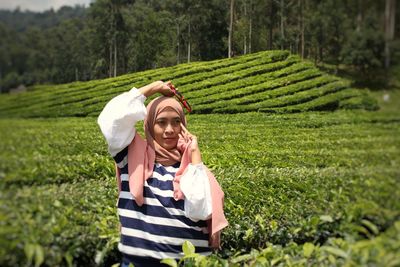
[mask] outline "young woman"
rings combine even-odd
[[[99,126],[108,143],[108,149],[116,164],[117,178],[119,190],[118,211],[121,227],[121,237],[118,247],[123,257],[121,266],[127,266],[132,263],[136,266],[158,266],[163,258],[182,258],[182,244],[186,239],[196,247],[196,253],[207,255],[211,253],[211,248],[219,248],[219,232],[228,224],[223,213],[223,192],[212,174],[203,164],[197,138],[186,129],[186,119],[181,105],[173,98],[172,83],[157,81],[138,89],[134,88],[114,98],[105,106],[98,119]],[[145,140],[136,132],[135,123],[144,119]],[[146,108],[144,104],[145,99],[158,92],[163,95],[150,102]]]

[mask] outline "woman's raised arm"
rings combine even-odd
[[[173,93],[170,88],[170,85],[172,85],[171,81],[166,82],[160,81],[156,81],[152,83],[147,85],[140,88],[139,89],[140,92],[147,97],[148,97],[156,93],[160,93],[164,95],[165,96],[173,96]]]
[[[100,114],[97,121],[108,145],[108,152],[114,157],[117,153],[121,151],[131,143],[136,133],[135,126],[136,122],[144,119],[147,114],[146,108],[144,104],[146,98],[156,93],[160,93],[167,96],[172,96],[173,94],[169,87],[170,82],[157,81],[140,88],[139,89],[133,88],[129,91],[121,94],[115,97],[108,102]]]

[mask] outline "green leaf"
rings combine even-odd
[[[35,245],[31,244],[27,244],[24,246],[24,250],[28,263],[28,265],[32,265],[31,264],[35,250]]]
[[[326,222],[333,222],[333,220],[331,216],[329,215],[321,215],[320,218],[321,221]]]
[[[310,220],[310,224],[314,227],[315,227],[319,224],[320,220],[320,218],[316,216],[313,216]]]
[[[309,258],[314,250],[314,244],[308,242],[303,245],[303,251],[304,257]]]
[[[267,266],[268,261],[267,260],[265,257],[261,256],[262,257],[257,257],[257,258],[256,262],[262,264],[262,266]]]
[[[69,267],[73,266],[73,259],[72,255],[68,252],[66,252],[65,256],[64,254],[65,261],[66,259],[67,264]]]
[[[102,263],[105,253],[106,248],[102,248],[104,249],[101,251],[97,251],[95,257],[95,262],[98,266],[99,265]]]
[[[279,262],[284,258],[282,257],[277,257],[279,258],[275,258],[271,260],[271,266],[273,266]]]
[[[243,254],[245,255],[241,255],[236,257],[232,259],[231,258],[231,262],[235,264],[236,263],[244,262],[250,260],[252,257],[252,255],[248,254]]]
[[[44,252],[43,248],[39,245],[35,245],[35,267],[39,267],[44,261]]]
[[[274,220],[273,219],[270,223],[271,229],[274,231],[276,231],[278,227],[278,223]]]
[[[336,264],[336,259],[333,255],[329,255],[328,258],[328,260],[331,262],[329,263]]]
[[[62,204],[59,200],[55,200],[53,204],[55,207],[61,207],[62,205]]]
[[[379,230],[377,226],[368,220],[363,219],[362,221],[361,219],[361,223],[367,227],[374,235],[378,235],[379,234]]]
[[[166,258],[168,259],[164,259],[160,262],[162,263],[172,267],[176,267],[178,266],[176,260],[175,260],[171,258]]]
[[[336,256],[344,258],[348,258],[346,257],[348,256],[346,252],[338,248],[330,246],[324,246],[320,248],[327,252]]]
[[[197,259],[200,255],[195,253],[191,253],[191,254],[184,255],[181,259],[182,261],[182,259],[184,260],[188,259],[192,260],[193,259]]]
[[[182,246],[183,251],[184,255],[194,254],[195,252],[195,248],[191,242],[187,241],[185,241]]]
[[[243,240],[249,240],[253,235],[253,230],[254,229],[250,228],[248,229],[247,229],[243,238],[245,239]]]

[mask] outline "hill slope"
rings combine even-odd
[[[128,90],[133,86],[139,87],[155,80],[172,80],[193,106],[194,113],[235,113],[255,111],[280,113],[297,112],[315,110],[334,110],[342,108],[353,108],[376,109],[377,105],[365,92],[350,88],[349,82],[334,76],[321,72],[312,63],[303,61],[297,56],[291,55],[286,51],[266,51],[230,59],[225,59],[206,62],[197,62],[124,75],[116,78],[58,85],[37,86],[28,92],[16,95],[9,95],[0,97],[0,117],[55,117],[78,116],[97,116],[107,101],[116,95]]]
[[[268,263],[260,266],[271,266],[279,260],[278,266],[346,266],[398,266],[389,262],[399,262],[400,204],[398,200],[400,169],[400,114],[398,109],[392,112],[341,111],[324,113],[316,112],[270,115],[259,113],[225,114],[212,114],[188,116],[190,129],[201,141],[202,159],[213,171],[225,193],[224,210],[230,225],[222,234],[222,254],[228,261],[227,266],[244,266],[244,260],[251,266],[258,266],[255,257],[265,257]],[[119,238],[118,218],[115,203],[117,195],[114,166],[103,137],[94,118],[50,118],[46,119],[0,119],[0,215],[1,220],[0,243],[0,266],[32,266],[44,260],[44,266],[67,266],[67,262],[73,262],[72,266],[111,266],[120,260],[117,245]],[[315,248],[310,256],[304,252],[312,244]],[[103,256],[108,263],[95,264]],[[235,257],[245,252],[251,254]],[[223,266],[210,264],[204,266]]]

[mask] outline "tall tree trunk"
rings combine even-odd
[[[244,30],[243,37],[243,54],[247,54],[247,37],[246,30]],[[244,1],[244,18],[246,23],[244,24],[247,25],[247,10],[246,1]],[[245,26],[244,28],[246,28]]]
[[[252,12],[250,16],[249,27],[249,32],[248,51],[250,53],[252,53],[252,49],[251,51],[252,45]]]
[[[387,70],[390,66],[390,61],[391,57],[390,52],[390,45],[394,38],[395,26],[395,21],[396,7],[395,9],[396,0],[386,0],[385,11],[385,46],[384,50],[385,60],[385,67]]]
[[[229,27],[228,44],[228,58],[231,58],[232,54],[232,47],[233,29],[233,18],[234,4],[234,0],[231,0],[230,3],[230,23]]]
[[[191,26],[190,19],[189,17],[188,32],[188,51],[187,62],[190,63],[191,59]]]
[[[304,3],[303,1],[305,0],[299,0],[300,10],[300,50],[301,58],[304,59],[304,54],[305,48],[304,41]]]
[[[176,58],[177,64],[180,64],[180,23],[178,19],[177,22],[177,53]]]
[[[362,8],[363,2],[362,0],[358,0],[357,4],[358,14],[357,12],[356,25],[356,30],[358,33],[361,29],[361,26],[362,22],[363,12]]]
[[[246,34],[244,34],[243,39],[243,53],[244,55],[247,54],[247,38]]]
[[[112,41],[110,41],[109,46],[109,77],[112,77],[113,61],[112,63],[113,59],[113,48],[112,43],[113,45]]]
[[[323,57],[323,46],[322,41],[318,46],[319,61],[322,62],[323,62],[324,58]]]
[[[109,45],[109,77],[112,77],[113,67],[113,49],[114,39],[111,38],[114,38],[115,28],[115,15],[114,6],[111,1],[111,15],[110,32],[112,35],[110,36]]]
[[[284,30],[284,0],[280,0],[280,7],[281,11],[280,18],[280,23],[281,39],[281,50],[285,49],[284,48],[283,43],[285,39]]]
[[[116,32],[114,35],[114,77],[118,76],[117,75],[117,43]]]
[[[316,50],[312,52],[314,52],[314,64],[317,64],[318,60],[318,52],[317,52],[319,49],[319,43],[317,42],[316,46],[318,46],[314,49]]]
[[[273,4],[273,0],[269,0],[269,20],[268,37],[268,44],[267,48],[268,50],[272,50],[272,46],[273,30],[274,11]]]

